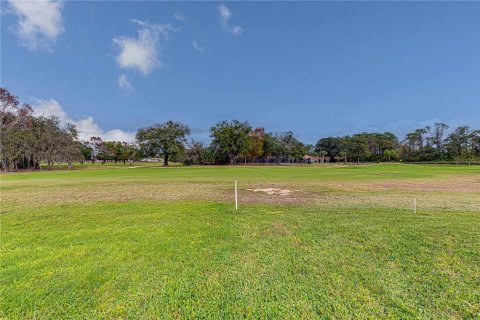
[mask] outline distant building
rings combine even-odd
[[[324,155],[323,160],[321,156],[314,156],[306,155],[303,157],[303,161],[306,163],[329,163],[331,159],[331,157],[329,156],[325,156]]]
[[[149,158],[145,158],[140,160],[143,162],[156,162],[154,163],[162,162],[162,164],[164,160],[162,158],[151,157]]]
[[[305,155],[303,158],[304,162],[307,163],[318,163],[320,162],[320,158],[319,156],[315,156]]]

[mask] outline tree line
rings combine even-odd
[[[449,131],[450,127],[444,123],[436,123],[431,126],[417,129],[407,134],[402,142],[392,133],[363,133],[342,137],[329,137],[320,139],[316,145],[315,151],[322,155],[324,154],[336,160],[343,159],[359,162],[380,161],[394,161],[416,162],[439,161],[471,161],[480,160],[480,130],[474,130],[467,126],[461,126]]]
[[[2,169],[6,171],[10,171],[21,168],[32,168],[41,169],[40,163],[44,162],[50,167],[56,162],[68,163],[69,168],[74,161],[82,158],[81,150],[82,145],[78,140],[78,133],[76,127],[71,124],[62,126],[57,118],[53,117],[49,118],[42,116],[34,116],[32,107],[27,104],[21,104],[18,99],[5,89],[0,87],[0,157]]]
[[[6,89],[0,87],[0,157],[2,170],[9,171],[20,169],[41,169],[40,163],[45,163],[49,168],[56,163],[66,163],[70,168],[73,162],[99,162],[103,164],[107,162],[130,164],[145,158],[162,158],[164,165],[168,165],[170,161],[181,162],[187,165],[235,164],[240,163],[297,163],[358,162],[403,161],[409,162],[426,161],[471,161],[480,159],[480,130],[474,130],[465,125],[450,130],[448,124],[438,123],[410,132],[402,141],[392,132],[378,133],[361,133],[348,136],[333,136],[319,139],[315,145],[302,143],[292,131],[276,133],[268,132],[262,127],[252,127],[249,123],[236,120],[219,122],[210,128],[211,143],[206,143],[187,138],[191,132],[188,126],[179,122],[169,121],[138,129],[135,143],[116,141],[104,141],[99,137],[92,137],[87,141],[79,141],[77,128],[72,124],[63,124],[55,117],[47,117],[35,115],[31,106],[22,103]]]

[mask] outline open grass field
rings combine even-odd
[[[478,319],[480,315],[480,166],[416,165],[391,164],[356,166],[183,167],[174,168],[85,165],[70,171],[62,170],[1,175],[1,316],[7,319],[108,319],[201,318],[205,319],[252,318],[310,319],[315,318],[377,318]],[[238,180],[240,205],[236,213],[233,204],[233,180]],[[417,215],[412,213],[413,198],[417,199]]]

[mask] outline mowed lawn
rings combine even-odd
[[[79,166],[73,171],[62,170],[1,175],[1,316],[7,319],[103,319],[206,318],[210,319],[247,318],[384,318],[477,319],[480,315],[480,166],[437,166],[391,164],[359,166],[312,166],[129,168],[125,166]],[[233,203],[233,180],[239,181],[240,210],[235,213]],[[418,201],[417,215],[412,210],[413,197]],[[263,191],[274,188],[273,195]],[[278,194],[274,190],[288,190]]]

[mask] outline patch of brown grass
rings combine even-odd
[[[463,176],[459,178],[454,178],[431,180],[391,181],[353,182],[338,182],[334,183],[310,182],[306,184],[289,183],[261,184],[239,184],[239,203],[290,204],[306,204],[310,203],[332,207],[375,207],[412,208],[413,197],[417,199],[418,209],[440,209],[480,211],[480,183],[477,176]],[[36,186],[7,190],[2,190],[1,199],[2,209],[20,206],[37,206],[76,203],[91,203],[103,201],[114,202],[122,202],[138,200],[183,201],[210,201],[233,202],[234,192],[232,184],[221,183],[164,182],[162,183],[136,183],[80,184],[76,185],[40,187]]]

